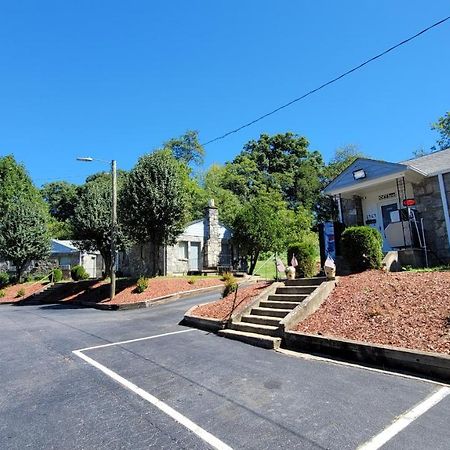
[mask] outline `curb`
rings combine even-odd
[[[100,303],[85,301],[77,301],[71,302],[82,306],[89,307],[101,310],[111,311],[124,310],[129,310],[147,308],[177,300],[194,297],[199,294],[210,292],[221,292],[223,288],[223,285],[217,285],[209,287],[180,292],[134,303],[116,304]]]
[[[290,350],[333,358],[342,361],[356,363],[362,365],[415,376],[423,377],[448,384],[450,380],[450,356],[437,353],[418,351],[389,346],[370,344],[364,342],[326,337],[286,330],[283,341],[283,347]]]

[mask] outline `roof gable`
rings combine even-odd
[[[407,165],[411,168],[420,172],[428,176],[436,175],[437,173],[450,171],[450,147],[448,149],[437,151],[421,157],[405,161],[403,161],[403,164]]]
[[[331,182],[329,184],[324,190],[324,194],[331,194],[342,189],[364,183],[368,181],[400,173],[408,169],[409,168],[405,164],[388,162],[364,158],[358,158],[346,169]],[[352,173],[358,170],[364,170],[366,177],[359,180],[355,180]]]

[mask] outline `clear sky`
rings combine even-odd
[[[449,0],[420,1],[416,0],[314,0],[181,0],[175,1],[139,0],[80,0],[74,1],[0,0],[0,154],[12,154],[26,166],[37,184],[59,179],[80,183],[88,174],[102,169],[101,165],[75,162],[77,154],[117,160],[120,168],[131,169],[139,156],[156,148],[164,141],[195,128],[204,142],[240,125],[298,96],[449,14]],[[229,160],[242,149],[243,144],[263,132],[272,133],[291,131],[308,137],[312,149],[320,150],[328,160],[338,146],[355,144],[372,157],[394,161],[406,159],[418,148],[428,149],[436,139],[429,125],[450,108],[450,21],[303,101],[225,140],[207,146],[205,169],[212,163]]]

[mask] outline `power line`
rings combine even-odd
[[[402,41],[371,58],[345,72],[312,90],[265,114],[245,124],[222,135],[208,141],[202,145],[204,146],[225,138],[232,134],[236,133],[276,113],[309,96],[330,85],[352,73],[358,70],[364,66],[382,57],[388,53],[413,40],[430,30],[442,24],[450,19],[450,15],[431,25],[412,36]]]

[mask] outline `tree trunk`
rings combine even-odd
[[[111,265],[111,253],[109,249],[107,250],[109,251],[102,251],[100,252],[102,257],[104,261],[105,267],[104,277],[102,278],[106,278],[111,276],[111,269],[110,271]]]
[[[253,275],[258,259],[260,251],[256,251],[255,254],[250,257],[250,262],[249,275]]]

